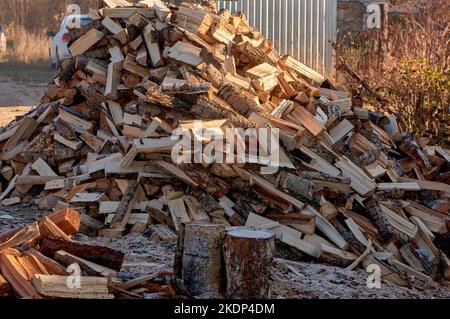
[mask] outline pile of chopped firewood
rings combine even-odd
[[[141,297],[135,289],[142,290],[142,286],[152,286],[152,291],[158,291],[163,295],[169,297],[173,295],[174,291],[164,273],[157,273],[137,278],[130,279],[130,274],[120,272],[124,258],[124,253],[102,246],[97,246],[82,244],[71,240],[71,236],[80,230],[80,214],[72,209],[65,208],[44,217],[37,222],[25,227],[0,234],[0,298],[15,296],[22,298],[33,299],[51,298],[112,299],[116,296],[121,297]]]
[[[243,15],[224,10],[217,12],[184,2],[181,6],[167,5],[158,0],[145,0],[133,6],[125,1],[107,0],[107,7],[88,12],[94,23],[70,31],[68,47],[73,57],[61,62],[59,74],[48,87],[39,107],[8,125],[0,134],[3,192],[0,196],[3,206],[32,201],[49,212],[71,207],[81,213],[80,231],[91,236],[117,238],[128,234],[149,232],[159,240],[173,240],[183,224],[200,221],[223,225],[244,226],[272,232],[276,235],[278,251],[289,250],[289,254],[352,269],[360,265],[380,265],[383,279],[405,286],[432,278],[443,282],[450,279],[448,251],[450,220],[450,152],[440,147],[429,146],[427,139],[400,132],[394,117],[364,109],[358,100],[339,90],[329,80],[290,56],[280,57],[270,42],[251,26]],[[277,169],[262,156],[261,141],[251,134],[233,136],[234,147],[222,150],[215,139],[202,133],[212,129],[216,135],[226,135],[230,128],[241,129],[260,128],[279,136]],[[172,154],[179,140],[171,138],[177,129],[189,132],[192,143],[238,159],[230,163],[201,161],[175,163]],[[37,277],[36,284],[41,287],[48,285],[47,277]],[[184,158],[193,159],[199,154],[192,153],[182,154]],[[202,129],[198,130],[198,120],[202,120]],[[238,155],[239,147],[247,152]]]

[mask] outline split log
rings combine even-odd
[[[185,225],[182,264],[182,280],[186,289],[194,296],[199,296],[206,293],[219,293],[223,286],[223,278],[222,273],[223,269],[222,262],[222,246],[224,230],[224,226],[220,225],[196,222],[198,223],[190,223]],[[180,271],[176,269],[176,274]]]
[[[125,228],[127,222],[128,216],[131,212],[134,206],[135,202],[134,198],[137,192],[137,189],[139,185],[137,181],[130,181],[127,190],[122,198],[120,205],[115,214],[111,223],[111,228],[116,229],[121,229]]]
[[[62,238],[63,239],[69,241],[71,240],[69,236],[64,233],[51,219],[45,216],[44,218],[40,220],[38,224],[41,238],[50,237]]]
[[[106,277],[111,276],[116,277],[116,271],[111,269],[94,263],[73,255],[64,251],[59,251],[55,253],[54,259],[58,262],[67,267],[73,264],[78,264],[81,270],[88,275],[97,277],[101,276]]]
[[[262,231],[256,231],[241,227],[236,227],[227,231],[224,246],[224,256],[226,269],[227,287],[227,296],[231,298],[268,298],[270,286],[270,267],[274,258],[275,248],[275,242],[273,233]]]
[[[382,211],[378,202],[373,199],[365,205],[371,219],[375,223],[383,237],[386,243],[392,242],[395,244],[399,243],[403,245],[408,242],[408,236],[394,228],[389,221],[384,215]]]
[[[192,108],[192,112],[197,115],[204,119],[228,119],[233,126],[240,128],[245,128],[252,127],[251,123],[243,116],[231,108],[227,108],[209,98],[205,95],[203,95],[198,98],[196,103]]]
[[[12,288],[11,287],[4,277],[0,274],[0,298],[4,298],[11,297],[13,294]]]
[[[357,253],[359,254],[363,253],[366,249],[366,247],[357,239],[353,233],[345,228],[341,222],[340,222],[336,219],[329,220],[335,228]]]
[[[9,283],[13,289],[16,295],[22,298],[33,299],[42,299],[42,297],[38,294],[29,281],[28,274],[24,270],[19,262],[15,256],[11,254],[0,254],[0,272]]]
[[[218,93],[218,96],[230,104],[237,112],[246,117],[250,116],[254,112],[264,112],[263,108],[253,99],[251,97],[250,93],[239,89],[232,85],[228,84],[221,89]]]
[[[0,244],[0,253],[8,249],[9,248],[13,248],[18,247],[24,245],[32,245],[40,236],[39,226],[35,222],[27,227],[25,227],[14,233],[9,239],[4,242]]]
[[[284,188],[290,191],[295,195],[300,195],[302,200],[306,200],[312,204],[319,204],[321,200],[321,192],[323,188],[317,184],[310,181],[289,173],[282,171],[279,176],[279,185]]]
[[[59,275],[64,276],[69,275],[65,267],[60,264],[52,259],[49,258],[44,255],[37,250],[33,248],[32,248],[24,252],[24,256],[27,256],[32,257],[39,261],[51,275]]]
[[[79,257],[105,267],[110,268],[116,271],[120,271],[124,258],[124,253],[112,249],[107,247],[87,245],[75,242],[69,242],[59,238],[43,238],[39,251],[50,258],[54,258],[56,252],[62,250]]]
[[[70,236],[78,232],[80,225],[80,214],[76,210],[69,208],[64,208],[54,213],[47,216],[56,226],[63,230],[66,235]]]
[[[40,275],[38,274],[33,277],[31,282],[33,286],[40,294],[44,296],[58,298],[81,299],[113,299],[115,295],[109,294],[108,282],[108,278],[88,277],[79,277],[79,287],[69,287],[67,283],[70,282],[70,277],[64,276],[58,276]]]

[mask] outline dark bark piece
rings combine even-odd
[[[321,191],[324,189],[319,185],[317,184],[297,176],[283,171],[279,176],[279,185],[284,188],[290,191],[295,195],[299,195],[303,199],[309,202],[314,205],[319,205],[321,198]]]
[[[124,258],[125,254],[107,247],[99,246],[86,245],[74,242],[69,242],[59,238],[44,238],[39,248],[40,252],[52,259],[57,251],[63,250],[73,255],[114,270],[120,271]]]
[[[400,149],[414,159],[420,168],[424,169],[425,168],[430,168],[430,163],[428,157],[418,144],[414,139],[414,137],[409,133],[405,133],[402,138]]]
[[[130,204],[135,196],[136,192],[137,194],[138,182],[136,181],[130,181],[130,182],[126,191],[122,198],[122,199],[118,208],[111,223],[111,228],[118,229],[124,228],[123,227],[123,221],[126,216],[127,212],[131,210],[134,205],[133,206],[132,204],[130,209]]]
[[[224,226],[206,223],[190,223],[185,225],[182,266],[182,278],[185,288],[194,296],[199,296],[208,293],[219,293],[223,287],[222,243],[223,243]]]
[[[395,244],[399,243],[399,244],[403,245],[407,243],[408,239],[407,235],[402,233],[394,228],[382,213],[380,206],[378,202],[372,199],[369,203],[365,204],[370,217],[377,227],[382,235],[385,242],[387,243],[391,241]]]
[[[270,277],[270,269],[275,253],[275,242],[273,234],[265,231],[256,231],[241,227],[238,227],[229,229],[225,237],[224,250],[224,256],[226,269],[227,287],[227,296],[231,298],[268,298],[271,280]]]
[[[184,244],[185,230],[186,223],[180,223],[178,233],[177,246],[175,251],[174,264],[174,278],[180,280],[182,280],[183,257],[184,248]]]
[[[330,221],[336,229],[355,251],[356,253],[361,254],[366,250],[366,247],[360,242],[356,238],[351,231],[347,230],[343,225],[343,224],[336,219],[335,219],[330,220]]]
[[[237,88],[231,84],[229,84],[220,89],[217,95],[224,100],[232,106],[237,112],[246,117],[250,116],[251,113],[256,112],[264,112],[261,106],[256,103],[255,100],[250,97],[248,92],[241,90]]]
[[[198,98],[196,103],[192,106],[192,112],[203,119],[228,119],[233,126],[239,128],[247,128],[252,127],[252,124],[243,116],[230,108],[226,108],[218,103],[210,99],[205,95],[203,95]]]

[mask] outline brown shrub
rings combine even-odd
[[[450,139],[450,23],[447,15],[450,10],[450,0],[432,1],[409,0],[405,1],[411,9],[410,14],[391,17],[388,29],[387,38],[383,36],[382,30],[369,30],[361,34],[352,40],[351,44],[346,43],[337,46],[338,68],[342,70],[339,60],[345,61],[377,94],[373,94],[362,87],[361,83],[347,72],[341,72],[342,77],[339,81],[351,91],[361,93],[366,97],[366,103],[374,108],[382,111],[393,112],[397,117],[402,130],[414,133],[418,136],[429,136],[434,143],[450,145]],[[375,95],[384,99],[386,103],[381,102]]]

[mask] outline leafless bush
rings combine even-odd
[[[367,99],[367,103],[379,110],[396,113],[402,130],[412,132],[419,136],[429,136],[435,143],[450,144],[450,122],[449,118],[450,96],[450,25],[448,17],[450,10],[450,0],[430,1],[411,0],[409,1],[396,1],[403,3],[408,13],[390,18],[387,37],[382,30],[369,30],[354,38],[351,44],[342,44],[337,46],[338,61],[341,59],[355,71],[377,94],[373,94],[366,89],[362,88],[361,82],[357,80],[347,72],[342,72],[341,83],[354,92],[362,92]]]

